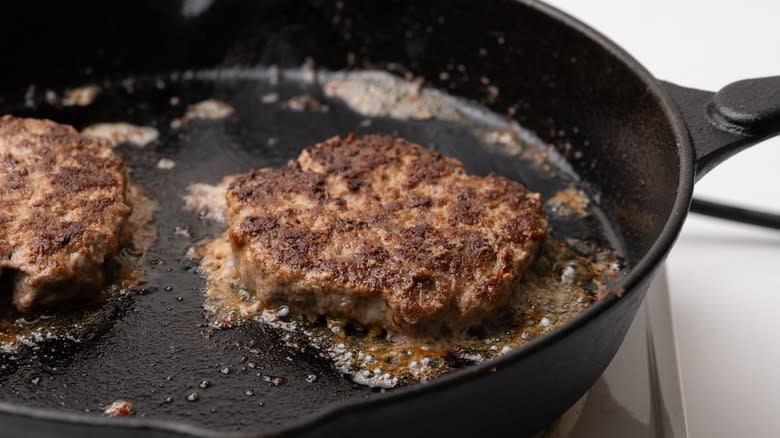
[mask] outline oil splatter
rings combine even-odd
[[[116,122],[114,123],[99,123],[91,125],[82,130],[83,134],[108,140],[114,146],[120,143],[130,143],[136,146],[143,147],[159,138],[159,132],[155,128],[144,126],[138,126],[123,122]]]
[[[291,311],[287,306],[272,309],[265,307],[242,285],[234,264],[229,240],[226,233],[202,245],[196,252],[201,258],[200,269],[207,281],[204,306],[213,327],[228,328],[255,321],[287,331],[286,345],[293,348],[313,348],[332,361],[337,370],[350,376],[355,382],[376,387],[388,387],[427,380],[468,364],[497,357],[525,344],[571,319],[607,290],[609,282],[617,277],[619,270],[614,251],[575,239],[549,238],[538,260],[526,274],[523,282],[515,294],[509,311],[495,320],[478,327],[474,327],[451,338],[420,338],[389,334],[380,329],[362,327],[351,322]]]

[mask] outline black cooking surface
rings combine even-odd
[[[403,120],[372,117],[370,127],[364,121],[369,118],[351,111],[341,102],[323,97],[319,85],[298,81],[285,81],[273,86],[264,74],[245,71],[242,76],[202,79],[178,75],[107,82],[93,104],[83,107],[65,107],[45,102],[43,89],[37,91],[32,105],[25,105],[22,90],[0,105],[0,113],[51,119],[81,129],[92,123],[121,121],[158,128],[161,139],[142,148],[128,143],[117,147],[132,171],[132,179],[161,204],[154,221],[160,237],[143,262],[144,282],[128,295],[114,299],[97,311],[103,315],[102,322],[89,327],[80,343],[53,339],[2,357],[0,372],[0,400],[30,406],[101,415],[105,406],[117,399],[131,400],[139,416],[180,421],[216,429],[259,433],[274,430],[339,401],[374,397],[379,391],[358,385],[336,372],[328,359],[323,358],[313,349],[285,347],[285,332],[255,323],[224,330],[209,327],[201,306],[204,281],[197,271],[198,262],[185,255],[190,247],[221,232],[225,226],[201,219],[196,213],[183,210],[183,196],[189,183],[217,183],[226,175],[269,166],[279,166],[296,157],[302,148],[336,135],[375,133],[398,135],[461,160],[471,173],[486,174],[493,171],[517,180],[548,197],[574,180],[559,169],[543,170],[531,161],[488,153],[483,144],[465,125],[439,120]],[[206,99],[220,99],[235,107],[235,113],[222,120],[194,120],[176,130],[169,123],[184,114],[187,105]],[[605,241],[608,233],[597,215],[585,220],[552,222],[553,232]],[[290,97],[309,94],[329,106],[328,111],[292,111],[282,106]],[[155,168],[162,157],[175,161],[175,167],[169,170]],[[272,92],[280,94],[276,103],[263,103],[261,97]],[[187,228],[191,238],[173,233],[178,228]]]

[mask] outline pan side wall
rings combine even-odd
[[[108,76],[211,67],[264,65],[299,66],[310,56],[319,66],[334,69],[353,67],[384,68],[423,77],[431,85],[480,102],[499,113],[511,113],[518,122],[565,152],[581,178],[602,192],[604,208],[611,210],[632,264],[645,254],[662,230],[676,195],[680,163],[678,145],[659,99],[624,60],[569,25],[526,4],[510,1],[388,1],[384,2],[311,0],[292,2],[277,0],[250,2],[231,0],[211,3],[203,10],[194,9],[189,2],[89,2],[75,9],[71,4],[25,3],[27,9],[9,13],[8,25],[0,31],[8,45],[0,92],[23,89],[34,83],[41,89]]]

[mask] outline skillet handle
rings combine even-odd
[[[696,179],[698,180],[718,164],[740,151],[773,136],[780,134],[780,76],[741,80],[730,84],[716,93],[683,87],[662,81],[677,105],[687,126],[696,154]]]
[[[760,78],[739,81],[728,85],[716,93],[688,88],[662,81],[677,105],[687,126],[696,153],[696,181],[717,165],[738,152],[771,137],[780,134],[780,76]],[[780,230],[780,215],[739,208],[707,201],[694,199],[691,205],[691,211],[724,219],[772,228]]]

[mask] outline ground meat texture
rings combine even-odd
[[[393,332],[434,334],[449,333],[480,322],[505,310],[511,295],[527,267],[534,261],[546,236],[547,226],[542,198],[519,183],[494,174],[484,177],[468,175],[459,161],[398,138],[376,135],[359,138],[351,134],[347,139],[336,137],[304,150],[297,159],[278,169],[267,168],[228,178],[227,194],[229,233],[237,268],[244,283],[268,306],[287,305],[303,312],[346,318],[365,325],[381,326]]]
[[[131,210],[125,202],[126,175],[123,163],[113,152],[109,144],[102,140],[78,134],[72,127],[45,120],[17,118],[7,115],[0,117],[0,277],[0,288],[10,289],[13,304],[21,313],[63,307],[95,297],[104,281],[104,261],[117,251],[119,232]]]

